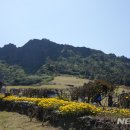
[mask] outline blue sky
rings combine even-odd
[[[76,46],[85,46],[90,48],[97,49],[101,50],[107,53],[114,53],[119,56],[124,55],[130,58],[130,0],[0,0],[0,48],[4,45],[9,43],[13,43],[17,45],[17,46],[21,46],[25,44],[29,40],[34,38],[39,39],[45,38],[49,39],[58,43],[69,44]]]

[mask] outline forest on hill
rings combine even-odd
[[[13,44],[9,44],[4,46],[5,47],[0,48],[0,79],[4,81],[9,84],[20,85],[27,85],[39,83],[48,81],[52,79],[53,75],[62,74],[66,74],[78,76],[83,77],[90,79],[101,79],[106,80],[114,84],[121,84],[130,85],[130,59],[127,58],[123,56],[122,57],[118,57],[114,54],[106,54],[100,50],[96,50],[84,47],[75,47],[70,45],[62,44],[58,44],[47,39],[37,40],[39,39],[35,39],[28,41],[23,47],[17,47]]]

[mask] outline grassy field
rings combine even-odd
[[[78,86],[82,86],[83,84],[88,82],[89,80],[76,77],[70,76],[58,76],[53,79],[55,80],[53,80],[47,85],[35,86],[37,85],[31,86],[7,86],[8,89],[15,88],[40,88],[38,89],[43,88],[49,88],[62,89],[69,88],[68,84],[69,85],[72,85],[76,87]]]
[[[19,113],[7,112],[0,112],[0,130],[61,130],[58,128],[54,128],[50,126],[45,126],[43,127],[41,122],[39,122],[34,119],[32,119],[34,120],[30,122],[30,120],[27,116],[18,114]]]
[[[49,88],[62,89],[69,88],[69,85],[73,85],[75,87],[81,86],[85,83],[88,83],[89,81],[90,80],[79,78],[80,77],[68,76],[57,76],[53,79],[55,80],[50,81],[48,85],[44,85],[38,86],[35,85],[31,86],[7,86],[8,89],[15,88],[40,88],[38,89],[45,88]],[[130,88],[125,86],[120,86],[114,91],[118,94],[122,93],[123,89],[125,92],[130,92]]]
[[[45,126],[43,127],[41,122],[36,121],[34,118],[32,122],[31,123],[29,117],[25,116],[26,115],[21,115],[17,113],[4,112],[0,112],[0,130],[60,130],[60,128],[54,128],[50,126]],[[37,85],[31,86],[8,86],[8,89],[15,88],[47,88],[63,89],[68,88],[71,86],[72,86],[76,87],[81,86],[85,83],[89,82],[89,80],[76,77],[72,76],[57,76],[47,85],[35,86]],[[121,94],[123,90],[126,92],[130,92],[130,88],[125,86],[119,86],[115,91],[116,94],[117,92],[117,95]],[[102,100],[102,104],[103,106],[107,106],[107,97]],[[118,98],[113,99],[116,101],[117,99]]]
[[[74,85],[75,87],[80,86],[84,85],[83,84],[88,82],[90,80],[79,78],[80,77],[68,76],[59,76],[55,77],[53,81],[50,82],[53,83],[57,85],[61,85],[65,86],[70,85]]]
[[[62,89],[67,88],[67,86],[59,85],[43,85],[39,86],[7,86],[7,89],[16,88],[35,88],[33,89],[38,88],[38,89],[45,88],[55,88],[56,89],[61,88]]]
[[[130,92],[130,87],[123,86],[119,86],[116,90],[115,88],[115,93],[119,94],[123,93],[121,92],[124,91],[128,93]]]

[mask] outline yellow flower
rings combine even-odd
[[[44,109],[48,109],[57,110],[61,113],[64,114],[75,114],[86,113],[91,115],[95,114],[94,115],[99,113],[99,114],[103,113],[114,114],[119,114],[124,116],[128,115],[126,116],[130,115],[130,110],[126,109],[112,108],[114,109],[106,108],[105,109],[97,107],[88,103],[77,102],[67,101],[62,100],[57,98],[34,98],[20,97],[12,96],[4,97],[4,95],[0,95],[0,100],[13,101],[17,101],[22,102],[26,101],[27,102],[31,102],[36,104],[40,107]]]

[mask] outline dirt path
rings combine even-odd
[[[43,127],[41,122],[39,122],[34,119],[33,120],[31,123],[30,120],[27,116],[18,114],[19,113],[5,112],[0,112],[0,130],[60,130],[60,128],[54,128],[50,126],[45,126]]]

